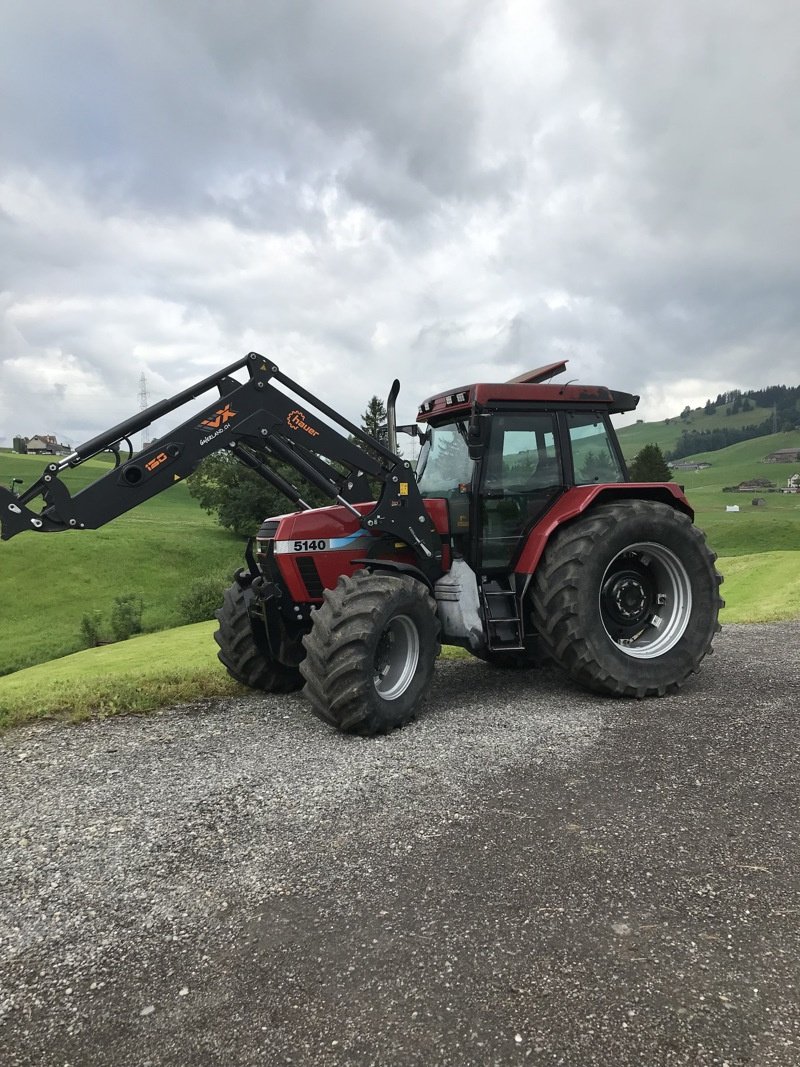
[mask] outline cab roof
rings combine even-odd
[[[504,383],[475,383],[434,395],[420,405],[417,416],[417,422],[439,421],[443,415],[452,418],[469,414],[472,410],[490,408],[496,405],[511,406],[541,405],[579,409],[603,408],[609,414],[627,412],[635,409],[639,401],[639,396],[609,389],[603,386],[583,385],[574,383],[552,384],[548,380],[566,369],[566,360],[534,369]]]

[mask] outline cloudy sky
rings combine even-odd
[[[18,433],[54,432],[73,445],[137,410],[141,373],[155,402],[254,348],[354,419],[395,374],[401,379],[400,420],[411,420],[418,400],[437,390],[475,380],[503,380],[533,366],[567,356],[570,377],[639,392],[641,416],[658,419],[729,387],[800,383],[800,5],[790,0],[123,0],[4,0],[0,49],[0,445]]]

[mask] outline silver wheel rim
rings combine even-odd
[[[376,649],[374,664],[374,684],[379,695],[385,700],[394,700],[400,697],[408,688],[415,675],[419,661],[420,643],[419,633],[415,624],[411,618],[405,615],[398,615],[391,620],[381,634]]]
[[[692,607],[692,587],[687,570],[677,555],[662,545],[644,542],[630,545],[613,559],[604,573],[599,596],[599,613],[606,634],[621,652],[633,658],[654,659],[663,655],[679,642],[690,620]]]

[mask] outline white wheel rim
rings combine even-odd
[[[629,545],[611,561],[603,576],[598,599],[599,614],[606,634],[619,650],[631,658],[654,659],[662,656],[679,642],[689,623],[692,607],[692,587],[686,567],[674,552],[662,545],[647,542]]]
[[[407,690],[416,673],[420,654],[420,640],[418,630],[413,620],[408,615],[398,615],[391,619],[381,634],[377,645],[374,662],[374,684],[379,695],[385,700],[396,700]]]

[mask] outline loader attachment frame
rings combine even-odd
[[[40,478],[17,496],[0,486],[0,524],[3,541],[25,531],[52,533],[73,529],[96,529],[189,476],[208,455],[226,450],[301,508],[308,509],[301,490],[270,465],[283,460],[331,500],[344,506],[365,529],[403,541],[416,553],[421,571],[433,582],[441,575],[441,540],[425,508],[409,463],[280,371],[270,359],[251,351],[245,357],[85,442],[63,459],[49,463]],[[219,399],[151,443],[140,453],[120,462],[120,446],[152,423],[215,388]],[[109,449],[116,454],[117,466],[72,496],[60,474]],[[352,505],[372,500],[371,482],[380,486],[377,503],[365,513]],[[231,375],[246,368],[248,379],[243,382]],[[31,505],[41,500],[39,511]]]

